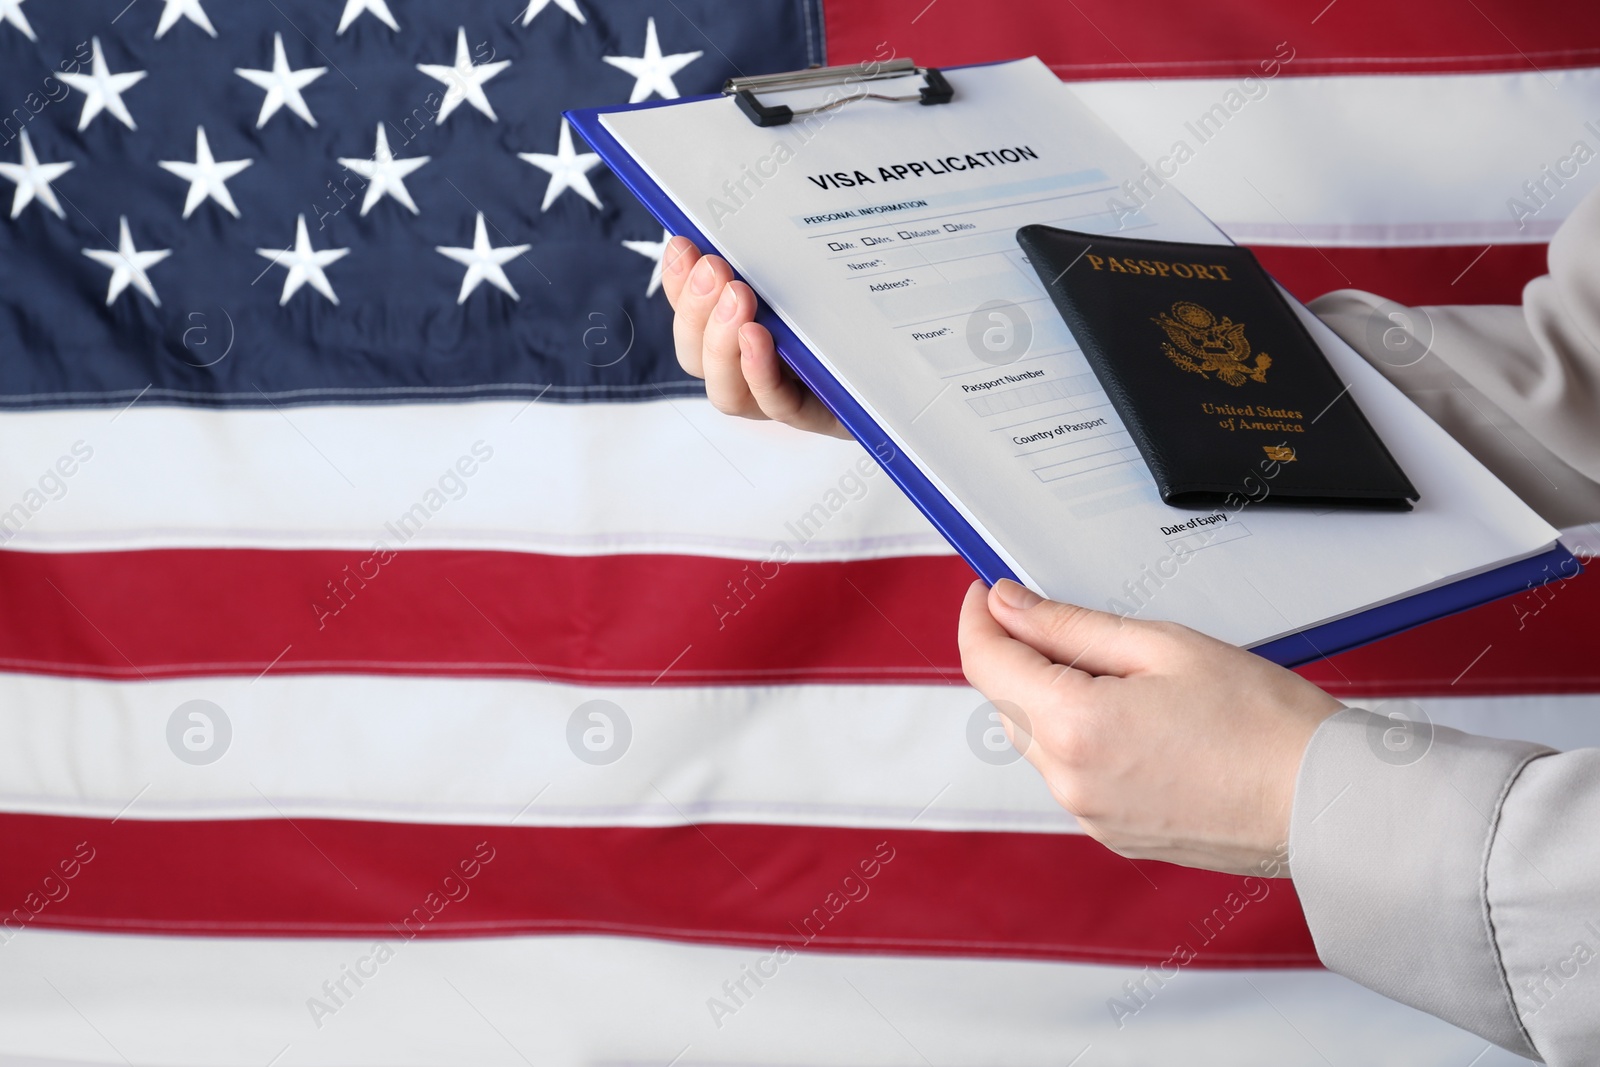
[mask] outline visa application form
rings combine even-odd
[[[1141,160],[1037,59],[947,71],[955,100],[934,106],[857,101],[805,123],[757,128],[728,97],[603,115],[609,131],[1025,583],[1046,596],[1128,615],[1179,621],[1238,645],[1253,645],[1536,554],[1555,543],[1556,532],[1309,312],[1290,301],[1422,497],[1412,512],[1311,511],[1254,504],[1271,493],[1270,463],[1240,472],[1239,505],[1197,510],[1164,505],[1137,449],[1016,243],[1015,230],[1027,224],[1214,244],[1230,243],[1214,224],[1170,186],[1134,200],[1121,187],[1141,178]],[[798,109],[823,98],[814,88],[772,98]]]

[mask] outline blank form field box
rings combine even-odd
[[[1073,449],[1061,460],[1035,468],[1034,473],[1041,482],[1049,483],[1116,466],[1124,465],[1139,459],[1138,449],[1130,444],[1119,444],[1112,440],[1101,438],[1083,442],[1083,447]]]
[[[1052,401],[1066,399],[1099,389],[1098,382],[1092,374],[1046,380],[1018,387],[969,397],[967,403],[977,415],[986,417]]]
[[[1198,529],[1177,537],[1167,539],[1168,546],[1175,552],[1193,552],[1250,536],[1250,532],[1244,524],[1236,521]]]

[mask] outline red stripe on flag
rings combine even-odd
[[[1315,967],[1316,954],[1290,881],[1225,876],[1158,863],[1126,861],[1084,836],[712,824],[663,828],[507,828],[317,820],[147,821],[4,815],[0,825],[8,859],[0,872],[1,942],[29,925],[114,932],[217,936],[368,937],[395,942],[421,937],[507,936],[521,934],[613,934],[770,948],[780,944],[836,952],[1023,957],[1141,965],[1167,962],[1181,943],[1194,951],[1193,967]]]
[[[131,679],[193,675],[337,672],[506,675],[595,684],[724,684],[846,681],[961,682],[953,622],[972,573],[958,557],[903,557],[843,563],[767,563],[692,556],[613,555],[569,557],[490,551],[406,550],[382,564],[368,552],[235,550],[227,549],[64,554],[0,552],[0,591],[14,610],[0,614],[0,669]]]
[[[1280,71],[1294,75],[1464,72],[1494,70],[1529,71],[1600,63],[1600,4],[1564,4],[1557,12],[1515,0],[1480,0],[1464,7],[1453,0],[1421,0],[1401,6],[1384,0],[1228,0],[1204,4],[1165,5],[1156,17],[1144,6],[1111,0],[993,4],[976,13],[967,5],[919,0],[853,0],[825,5],[829,62],[848,63],[896,55],[939,66],[996,61],[1037,54],[1064,78],[1236,77],[1263,73],[1263,61],[1290,56]]]
[[[1600,692],[1600,659],[1594,655],[1594,620],[1600,609],[1600,569],[1593,558],[1584,560],[1585,571],[1574,577],[1552,576],[1555,581],[1456,615],[1445,617],[1385,640],[1298,669],[1298,673],[1337,696],[1465,696]]]
[[[1547,245],[1541,244],[1486,246],[1353,247],[1250,246],[1265,268],[1296,297],[1305,303],[1331,290],[1351,288],[1366,290],[1406,305],[1521,304],[1523,287],[1534,278],[1547,273]]]
[[[557,557],[518,553],[420,550],[401,553],[363,585],[346,576],[360,570],[367,553],[228,549],[76,554],[0,552],[0,597],[18,609],[0,615],[0,669],[125,679],[219,674],[348,673],[501,675],[593,684],[758,684],[791,682],[958,683],[962,680],[955,639],[957,608],[973,573],[956,557],[911,557],[844,563],[791,563],[763,573],[761,564],[688,556]],[[1592,654],[1592,620],[1600,609],[1600,576],[1593,567],[1582,575],[1477,608],[1300,670],[1338,695],[1479,695],[1600,691],[1600,663]],[[347,583],[340,612],[320,618],[313,604],[336,605],[327,582]]]

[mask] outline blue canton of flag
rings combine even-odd
[[[671,359],[666,301],[658,295],[663,232],[562,121],[562,109],[710,93],[732,74],[791,69],[822,61],[819,9],[809,1],[474,0],[450,4],[382,0],[0,0],[0,406],[17,408],[145,402],[240,406],[489,397],[616,400],[700,392]]]

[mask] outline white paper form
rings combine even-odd
[[[1137,233],[1166,240],[1225,243],[1226,238],[1175,190],[1159,189],[1133,216],[1112,206],[1124,181],[1139,178],[1141,161],[1036,59],[948,72],[956,99],[945,106],[854,102],[813,123],[758,129],[727,98],[605,115],[606,127],[1019,575],[1046,596],[1145,617],[1178,620],[1237,644],[1255,644],[1534,554],[1555,542],[1556,533],[1304,308],[1294,306],[1422,496],[1413,513],[1309,511],[1258,506],[1182,509],[1164,505],[1130,437],[1014,240],[1017,227],[1038,222],[1091,232]],[[1240,471],[1240,500],[1270,492],[1270,477]],[[793,92],[777,99],[798,107],[807,97]]]

